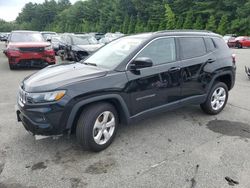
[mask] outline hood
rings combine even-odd
[[[23,85],[22,86],[25,91],[30,92],[35,92],[52,91],[69,84],[71,84],[75,82],[88,80],[91,79],[105,76],[107,74],[107,70],[106,69],[102,69],[94,66],[90,66],[80,63],[69,63],[71,64],[66,63],[68,64],[63,64],[51,66],[47,67],[28,77],[23,81]]]
[[[93,44],[91,45],[76,45],[76,48],[79,49],[84,50],[89,52],[93,52],[97,50],[104,45],[102,44]]]
[[[7,45],[10,47],[10,46],[13,47],[19,47],[17,48],[24,47],[44,47],[52,45],[48,42],[11,42]]]

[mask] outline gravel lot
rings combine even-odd
[[[230,93],[229,103],[223,112],[216,116],[209,116],[202,113],[198,106],[192,106],[165,113],[129,126],[121,126],[113,144],[103,152],[97,153],[82,151],[77,144],[74,136],[69,138],[65,136],[57,140],[47,139],[37,141],[23,128],[22,124],[17,122],[14,107],[19,82],[26,76],[37,70],[22,70],[10,71],[8,66],[6,57],[1,52],[0,57],[0,176],[0,188],[61,188],[102,187],[148,187],[181,188],[224,188],[233,186],[244,188],[250,187],[250,97],[250,81],[246,77],[244,71],[244,65],[250,66],[250,49],[233,50],[237,55],[237,79],[235,87]],[[239,183],[238,185],[225,180],[226,176]],[[4,49],[4,43],[0,43],[0,49]]]

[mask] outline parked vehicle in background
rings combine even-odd
[[[14,69],[20,67],[46,67],[44,66],[55,64],[56,61],[54,51],[50,43],[45,41],[41,34],[41,33],[34,31],[12,31],[7,42],[7,47],[5,51],[4,52],[7,57],[8,57],[10,69]]]
[[[113,141],[120,123],[124,124],[151,116],[157,113],[181,107],[185,105],[200,105],[202,110],[208,114],[215,115],[221,112],[226,106],[230,90],[234,87],[236,66],[234,57],[220,35],[209,32],[185,31],[164,31],[160,32],[140,34],[121,38],[111,42],[100,49],[84,61],[49,67],[42,70],[25,79],[20,86],[18,99],[17,116],[27,130],[36,135],[43,135],[47,136],[58,135],[68,132],[76,132],[76,138],[83,148],[95,151],[100,151],[108,147]]]
[[[95,33],[95,37],[98,41],[103,38],[104,38],[105,34],[103,33]]]
[[[58,34],[57,36],[52,36],[51,39],[51,44],[54,50],[56,55],[58,54],[56,53],[60,50],[61,50],[62,43],[61,38]]]
[[[119,32],[115,32],[117,33],[106,33],[104,37],[99,40],[99,43],[106,44],[107,44],[112,41],[119,38],[124,36],[125,35]]]
[[[63,34],[61,37],[62,43],[64,43],[64,46],[61,48],[64,48],[63,53],[61,52],[57,53],[64,59],[67,60],[76,61],[80,61],[84,59],[88,56],[93,53],[97,50],[103,45],[101,44],[99,44],[97,40],[93,36],[86,34]]]
[[[224,36],[223,37],[223,38],[225,42],[229,47],[235,47],[233,46],[232,46],[231,41],[234,41],[237,36],[236,34],[228,34]]]
[[[99,33],[93,32],[91,33],[87,33],[90,35],[94,36],[96,39],[98,41],[106,36],[105,35],[104,33]]]
[[[55,32],[48,31],[45,31],[41,32],[41,33],[43,37],[46,41],[51,41],[51,37],[53,36],[57,36],[57,33]]]
[[[240,36],[234,39],[235,40],[230,40],[228,43],[229,46],[232,47],[241,48],[246,47],[250,47],[250,37],[248,36]]]
[[[0,41],[7,41],[10,33],[0,33]]]

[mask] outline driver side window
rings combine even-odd
[[[137,58],[144,57],[150,58],[153,62],[153,65],[157,65],[167,63],[172,62],[176,60],[176,56],[175,39],[173,38],[160,38],[162,39],[158,39],[149,44],[146,48],[141,51],[137,57]]]

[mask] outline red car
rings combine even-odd
[[[233,40],[229,40],[228,42],[228,46],[231,47],[243,48],[244,47],[250,47],[250,37],[246,36],[242,36],[238,37]]]
[[[7,48],[4,52],[7,57],[8,57],[10,69],[14,69],[18,67],[37,67],[42,68],[48,65],[50,65],[55,64],[56,60],[55,57],[55,53],[50,43],[45,41],[41,34],[39,32],[31,31],[12,31],[8,39],[7,44]]]

